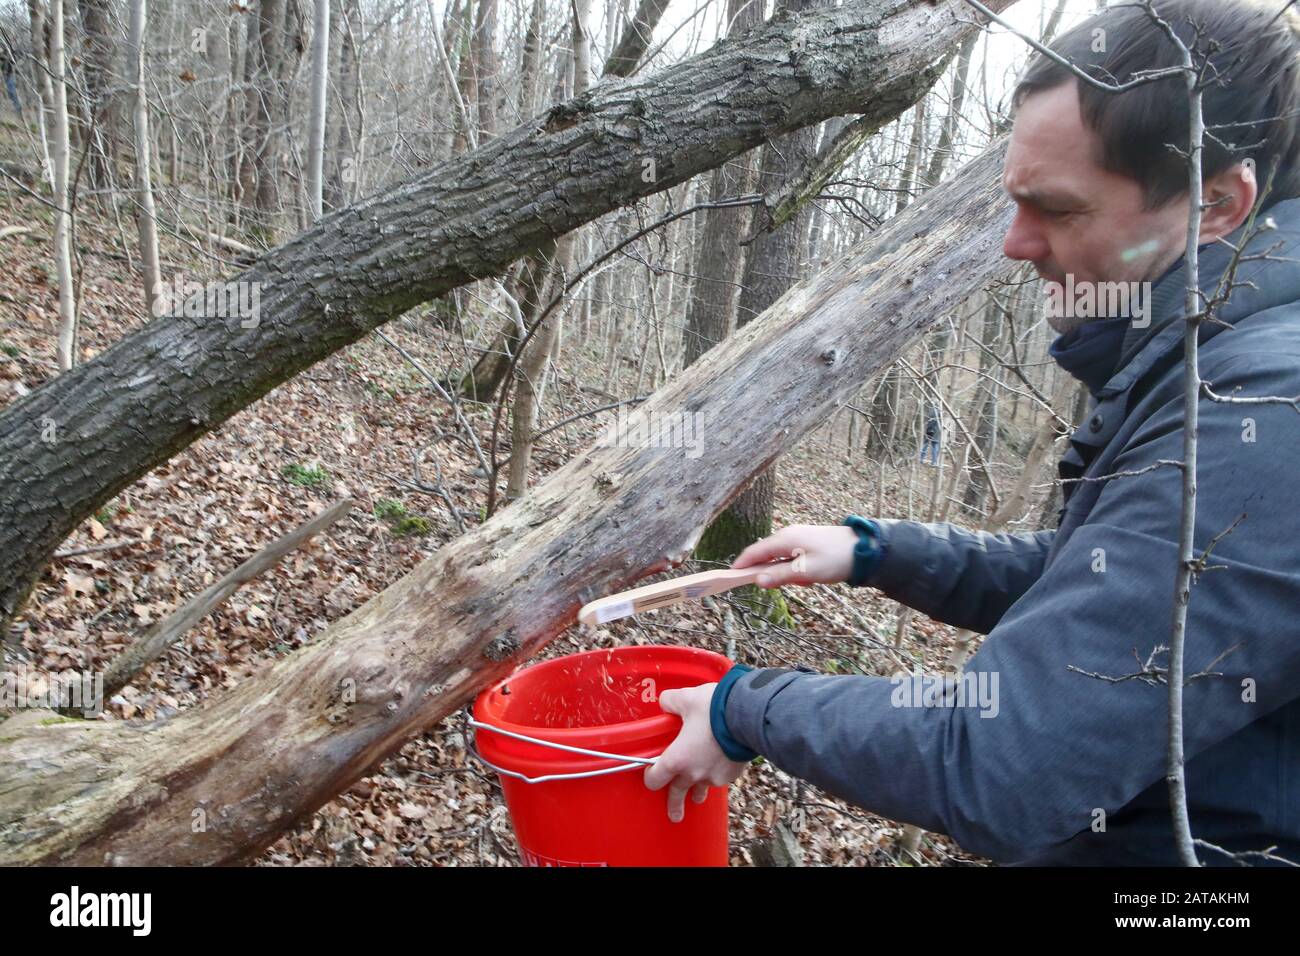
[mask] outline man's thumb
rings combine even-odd
[[[783,562],[773,563],[770,569],[765,569],[763,573],[756,578],[756,584],[763,588],[775,588],[790,582],[796,575],[796,570],[802,570],[802,563],[798,569],[795,568],[796,560]]]
[[[676,703],[680,694],[680,690],[665,690],[659,694],[658,701],[663,711],[669,713],[681,715],[680,705]]]

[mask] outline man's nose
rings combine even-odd
[[[1042,233],[1033,221],[1033,217],[1022,208],[1018,208],[1004,239],[1003,251],[1005,256],[1014,260],[1035,262],[1045,260],[1050,252],[1050,247]]]

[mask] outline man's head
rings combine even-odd
[[[1181,75],[1148,83],[1118,95],[1096,89],[1040,54],[1019,81],[1013,99],[1016,117],[1004,171],[1004,183],[1018,210],[1003,244],[1007,257],[1031,262],[1043,278],[1061,283],[1070,274],[1076,283],[1155,280],[1181,256],[1185,245],[1189,208],[1186,160],[1169,146],[1186,146],[1189,123],[1188,93]],[[1204,90],[1203,113],[1208,130],[1203,165],[1205,209],[1199,239],[1203,245],[1233,231],[1247,218],[1260,190],[1273,174],[1267,204],[1300,195],[1300,15],[1284,0],[1155,0],[1155,11],[1186,43],[1215,41],[1211,62],[1220,77]],[[1093,77],[1112,84],[1127,82],[1134,74],[1178,65],[1180,55],[1160,26],[1139,6],[1122,6],[1106,10],[1060,37],[1052,49]],[[1086,319],[1050,319],[1059,332]]]

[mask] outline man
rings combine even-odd
[[[7,95],[20,119],[24,118],[21,103],[18,97],[14,63],[7,46],[0,49],[0,76],[3,80]]]
[[[1128,677],[1169,638],[1181,501],[1181,470],[1157,463],[1183,458],[1183,255],[1189,208],[1185,163],[1165,144],[1187,142],[1188,107],[1181,77],[1115,95],[1095,90],[1041,55],[1030,66],[1015,93],[1016,118],[1004,170],[1004,186],[1017,205],[1003,251],[1065,287],[1151,281],[1151,297],[1121,316],[1102,318],[1053,309],[1053,356],[1092,391],[1093,403],[1059,467],[1062,477],[1094,479],[1064,484],[1065,505],[1056,531],[995,535],[944,525],[849,517],[842,527],[788,527],[745,550],[734,564],[746,567],[804,552],[798,569],[780,564],[758,580],[763,587],[840,581],[872,587],[939,620],[989,635],[966,668],[995,699],[918,695],[898,679],[735,667],[719,683],[662,693],[662,708],[684,718],[679,736],[645,778],[652,790],[667,787],[669,816],[680,820],[688,791],[696,800],[736,778],[753,754],[886,817],[952,835],[963,847],[1005,864],[1177,864],[1166,781],[1167,686]],[[1293,613],[1300,587],[1296,544],[1300,418],[1289,404],[1228,404],[1201,400],[1196,552],[1243,518],[1214,544],[1211,565],[1192,587],[1186,639],[1186,674],[1215,670],[1186,684],[1184,702],[1186,785],[1193,835],[1235,854],[1264,850],[1300,862],[1300,628]],[[1218,239],[1237,242],[1262,186],[1273,176],[1266,214],[1277,227],[1249,245],[1276,258],[1241,263],[1232,297],[1201,330],[1200,373],[1220,396],[1300,396],[1300,71],[1300,16],[1283,0],[1156,0],[1158,13],[1187,40],[1194,20],[1219,46],[1213,61],[1225,81],[1205,90],[1205,120],[1216,131],[1205,147],[1200,284],[1209,293],[1226,271],[1232,251]],[[1061,38],[1054,50],[1093,75],[1118,80],[1179,62],[1173,45],[1140,7],[1112,7]],[[1231,864],[1230,855],[1201,846],[1204,863]]]
[[[936,467],[939,463],[941,426],[940,413],[937,405],[931,404],[927,406],[923,432],[923,443],[920,458],[921,463],[926,463],[928,454],[931,459],[931,463]]]

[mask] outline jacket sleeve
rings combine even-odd
[[[1015,534],[999,534],[967,530],[948,523],[927,523],[875,518],[881,530],[882,558],[868,584],[881,590],[895,600],[947,624],[987,635],[1005,612],[1040,577],[1055,531]]]
[[[738,741],[829,792],[888,817],[952,835],[964,848],[1004,862],[1045,852],[1091,826],[1097,807],[1112,814],[1166,775],[1167,686],[1133,679],[1110,683],[1089,675],[1124,677],[1169,637],[1181,494],[1180,469],[1163,466],[1145,474],[1108,480],[1091,512],[1040,577],[1005,614],[967,666],[966,683],[984,682],[985,696],[967,693],[963,706],[919,706],[912,679],[811,675],[767,668],[737,679],[725,704],[725,723]],[[1246,517],[1214,546],[1211,563],[1222,569],[1204,572],[1192,589],[1186,639],[1186,675],[1197,674],[1239,642],[1213,669],[1222,675],[1190,680],[1184,694],[1184,741],[1187,760],[1300,695],[1300,648],[1293,612],[1300,576],[1294,556],[1294,487],[1300,419],[1288,405],[1229,405],[1201,402],[1197,554],[1244,513]],[[1135,471],[1162,459],[1181,459],[1181,400],[1159,406],[1142,424],[1116,460],[1114,471]],[[1297,391],[1295,375],[1255,355],[1206,372],[1219,394],[1290,395]],[[997,585],[987,582],[987,543],[958,538],[955,559],[938,558],[934,538],[922,548],[929,562],[920,594],[940,599],[942,573],[981,574],[980,583],[952,589],[960,601]]]

